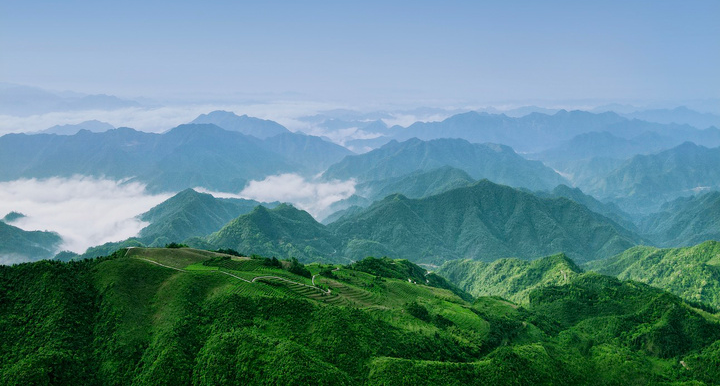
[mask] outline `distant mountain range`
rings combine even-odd
[[[518,117],[512,117],[502,114],[491,114],[472,111],[454,115],[442,121],[428,122],[417,122],[407,127],[395,126],[391,127],[384,132],[382,137],[374,138],[366,141],[360,140],[353,141],[353,146],[360,147],[365,143],[374,148],[392,140],[402,141],[412,138],[427,140],[442,138],[461,138],[474,143],[497,143],[507,145],[522,153],[553,153],[552,149],[566,147],[582,155],[582,151],[572,148],[568,142],[580,135],[590,133],[608,133],[615,137],[627,141],[613,140],[622,144],[619,150],[600,147],[591,149],[595,152],[612,152],[624,154],[638,148],[645,152],[654,150],[658,143],[674,146],[685,141],[704,141],[709,138],[718,142],[720,137],[717,129],[706,126],[695,127],[683,122],[650,122],[626,117],[613,112],[594,113],[576,110],[572,111],[561,110],[557,111],[534,112]],[[658,138],[647,144],[643,141],[657,134]],[[580,142],[587,141],[581,137],[575,140]]]
[[[24,116],[54,112],[88,110],[113,110],[134,107],[142,107],[141,103],[131,100],[123,99],[113,96],[101,94],[95,95],[89,95],[73,93],[56,93],[33,87],[3,83],[0,86],[0,114],[19,116]]]
[[[246,115],[238,116],[231,112],[218,110],[209,113],[200,115],[190,123],[197,124],[213,124],[226,130],[238,132],[258,138],[265,139],[280,134],[291,132],[283,126],[273,121],[250,117]]]
[[[23,134],[10,134],[0,137],[0,180],[12,180],[20,178],[45,178],[55,176],[89,175],[143,182],[153,191],[177,191],[195,187],[203,187],[213,190],[239,192],[250,179],[261,179],[269,175],[292,172],[312,175],[320,171],[323,166],[338,161],[350,152],[340,146],[315,137],[286,132],[279,138],[273,137],[263,140],[237,132],[226,131],[213,124],[188,124],[179,126],[163,134],[144,133],[127,128],[121,128],[99,133],[83,131],[71,136],[44,134],[31,135]],[[285,152],[281,155],[273,150]]]
[[[486,178],[499,183],[532,189],[550,189],[566,181],[559,175],[539,162],[526,160],[507,146],[491,144],[473,144],[461,139],[440,139],[424,141],[415,138],[402,142],[392,141],[380,148],[364,154],[347,157],[329,168],[322,176],[326,179],[338,179],[342,180],[353,178],[360,182],[384,180],[403,176],[416,171],[428,171],[445,166],[450,166],[467,172],[469,176],[475,179]]]
[[[656,109],[642,110],[629,113],[623,115],[629,118],[642,120],[651,122],[664,123],[668,123],[687,124],[697,128],[704,129],[712,126],[716,127],[720,127],[720,116],[709,113],[703,113],[689,109],[685,106],[680,106],[672,109]]]
[[[658,209],[662,203],[676,198],[680,196],[687,196],[708,190],[717,190],[720,186],[720,148],[708,148],[687,142],[679,146],[652,155],[638,155],[627,161],[591,186],[583,189],[596,196],[605,199],[613,199],[623,208],[629,211],[649,213]]]
[[[685,247],[701,243],[708,240],[720,240],[720,192],[714,191],[694,196],[679,198],[663,205],[659,212],[648,215],[640,221],[639,229],[656,245],[663,247]]]
[[[40,132],[42,134],[74,135],[75,134],[82,130],[99,133],[114,129],[116,128],[108,123],[95,120],[89,120],[91,121],[86,121],[76,124],[56,125]]]

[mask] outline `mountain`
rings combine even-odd
[[[440,122],[417,122],[405,128],[396,129],[392,137],[397,140],[404,140],[415,137],[425,140],[440,138],[462,138],[474,143],[483,143],[487,142],[504,144],[524,152],[537,152],[552,147],[561,141],[569,139],[579,134],[592,131],[602,131],[609,126],[627,119],[611,112],[596,114],[580,111],[569,111],[561,110],[552,115],[548,115],[536,112],[517,118],[512,118],[505,115],[495,115],[483,113],[471,112],[454,115]]]
[[[376,180],[370,181],[356,185],[356,194],[360,194],[366,197],[371,201],[375,201],[396,193],[402,194],[409,198],[422,198],[442,193],[457,188],[471,185],[476,182],[469,174],[462,170],[448,166],[445,166],[427,171],[415,171],[403,176],[381,180]]]
[[[282,204],[273,209],[268,209],[262,206],[255,207],[253,211],[245,215],[240,216],[224,226],[223,228],[207,237],[207,242],[216,248],[230,248],[246,254],[254,254],[284,258],[294,257],[304,262],[319,261],[348,262],[338,251],[341,242],[321,224],[316,221],[310,214],[286,204]]]
[[[179,191],[187,188],[200,187],[221,191],[240,191],[249,179],[261,179],[270,174],[299,171],[300,166],[284,157],[265,148],[261,140],[239,133],[227,131],[210,124],[190,124],[179,126],[163,134],[144,133],[128,128],[120,128],[101,133],[83,131],[71,136],[44,134],[31,135],[21,134],[10,134],[0,137],[0,180],[12,180],[20,178],[45,178],[60,176],[86,175],[143,182],[153,191]]]
[[[616,205],[612,203],[603,203],[591,196],[584,193],[578,188],[572,188],[566,185],[559,185],[550,192],[535,192],[536,195],[543,198],[558,198],[563,197],[576,202],[586,207],[590,210],[609,218],[627,229],[638,232],[637,227],[634,223],[631,215],[625,212]]]
[[[640,227],[642,233],[656,245],[667,247],[679,247],[695,245],[708,240],[720,240],[720,192],[715,191],[690,197],[682,197],[663,205],[660,212],[651,214],[641,220]]]
[[[369,206],[376,201],[393,194],[401,194],[409,198],[423,198],[457,188],[471,185],[476,182],[464,171],[449,166],[445,166],[428,171],[415,171],[403,176],[380,180],[369,181],[355,185],[356,193],[346,199],[338,201],[329,206],[327,211],[331,214],[321,220],[323,224],[328,224],[351,212],[356,213]]]
[[[622,280],[632,280],[648,284],[675,294],[687,300],[711,305],[716,309],[720,309],[720,241],[708,241],[691,247],[662,249],[646,246],[637,246],[613,257],[588,263],[585,267],[590,270],[603,274],[617,277]]]
[[[486,178],[495,182],[532,189],[550,189],[565,181],[562,177],[539,162],[524,159],[507,146],[491,144],[473,144],[461,139],[442,139],[423,141],[415,138],[402,142],[393,141],[380,148],[361,155],[349,156],[329,168],[322,176],[327,179],[345,179],[354,178],[359,182],[390,179],[418,171],[427,171],[446,166],[450,166],[465,171],[474,179]]]
[[[189,124],[178,126],[162,136],[160,146],[166,151],[157,159],[153,173],[146,175],[140,175],[139,180],[148,182],[150,188],[160,188],[177,191],[190,187],[205,187],[212,190],[235,192],[241,190],[249,179],[262,179],[268,175],[299,170],[299,165],[278,154],[265,149],[261,141],[243,134],[224,130],[212,124]]]
[[[417,122],[407,127],[395,126],[385,131],[383,136],[367,140],[352,140],[352,147],[359,148],[366,146],[377,147],[392,139],[402,141],[412,138],[427,140],[442,138],[461,138],[474,143],[499,143],[509,146],[521,153],[539,153],[560,147],[567,147],[576,152],[566,143],[583,134],[606,132],[614,136],[631,142],[622,144],[621,149],[638,147],[647,151],[657,145],[642,142],[642,137],[647,134],[658,135],[662,141],[671,141],[671,147],[688,140],[713,146],[720,146],[720,130],[714,127],[702,126],[695,127],[680,123],[664,123],[650,122],[626,117],[610,111],[595,113],[577,110],[573,111],[560,110],[555,112],[551,111],[516,114],[509,110],[510,115],[473,112],[459,113],[441,121]],[[612,148],[597,148],[589,148],[592,152],[609,153],[618,152]],[[575,141],[583,141],[582,137]]]
[[[708,148],[687,142],[679,146],[653,155],[638,155],[629,160],[601,180],[588,192],[601,198],[616,199],[620,206],[635,211],[651,211],[658,208],[663,202],[671,200],[681,196],[687,196],[705,190],[714,190],[720,188],[720,156],[720,148]]]
[[[638,154],[648,154],[674,147],[683,142],[678,143],[671,139],[656,133],[646,133],[640,136],[629,139],[616,136],[608,132],[589,132],[580,134],[556,147],[544,151],[533,156],[543,161],[553,165],[558,162],[586,159],[595,157],[621,159],[627,159]]]
[[[103,132],[114,129],[116,128],[108,123],[95,120],[89,120],[76,124],[56,125],[40,132],[44,134],[73,135],[82,130],[86,130],[92,132]]]
[[[44,231],[26,231],[19,228],[0,221],[0,264],[11,264],[29,261],[34,261],[52,258],[59,248],[62,241],[61,237],[57,233]]]
[[[0,377],[6,385],[50,384],[119,385],[133,384],[212,385],[234,384],[333,385],[481,385],[575,385],[715,383],[720,373],[717,367],[720,333],[717,318],[668,293],[642,284],[589,273],[576,276],[564,285],[541,287],[529,293],[529,302],[521,307],[498,298],[484,297],[468,302],[446,289],[346,267],[306,265],[313,279],[294,274],[282,261],[279,266],[268,259],[239,257],[189,249],[154,249],[132,248],[98,259],[68,263],[47,261],[0,268],[0,328],[4,338],[0,347]],[[423,272],[417,266],[407,266],[411,272]]]
[[[558,254],[529,261],[513,258],[499,259],[490,263],[471,260],[454,260],[446,262],[437,270],[437,274],[447,279],[475,297],[486,296],[498,296],[526,305],[529,301],[529,293],[543,286],[558,286],[570,283],[573,279],[584,272],[577,265],[563,254]]]
[[[460,188],[422,199],[409,199],[401,195],[390,196],[355,215],[345,216],[327,227],[346,242],[345,255],[351,259],[386,255],[418,262],[438,264],[451,259],[466,258],[489,261],[505,257],[517,257],[528,259],[563,252],[574,260],[581,262],[614,255],[640,242],[641,238],[611,220],[569,199],[542,199],[532,194],[483,180],[470,187]]]
[[[0,221],[2,221],[6,223],[10,223],[21,218],[23,218],[27,216],[23,214],[15,211],[11,211],[3,217]]]
[[[296,133],[286,132],[265,139],[264,142],[265,147],[270,150],[302,165],[307,172],[313,175],[324,171],[331,165],[340,161],[346,156],[355,154],[346,148],[328,141],[326,141],[319,137]]]
[[[143,107],[138,102],[107,95],[88,95],[72,93],[60,93],[52,92],[38,88],[13,84],[1,83],[0,88],[0,114],[19,116],[28,116],[55,112],[89,110],[115,110],[125,108],[132,108]]]
[[[261,203],[253,200],[216,198],[206,193],[199,193],[191,189],[186,189],[141,215],[140,219],[151,224],[141,230],[139,237],[147,246],[163,246],[172,242],[181,242],[191,237],[197,237],[206,236],[221,229],[227,223],[239,216],[250,212]],[[277,206],[277,204],[262,204],[271,207]]]
[[[263,139],[290,132],[288,129],[274,121],[250,117],[246,115],[238,116],[231,112],[218,110],[206,114],[202,114],[190,123],[197,124],[214,124],[226,130],[238,132],[258,138]]]
[[[681,106],[671,109],[654,109],[637,111],[623,115],[627,117],[646,121],[662,123],[668,123],[687,124],[697,128],[720,127],[720,116],[709,113],[702,113],[692,110],[685,106]]]

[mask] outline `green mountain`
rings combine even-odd
[[[0,180],[14,180],[20,178],[47,178],[55,176],[70,177],[76,175],[85,175],[144,182],[152,191],[178,191],[199,186],[218,191],[240,191],[249,179],[261,179],[268,175],[302,170],[300,166],[284,157],[265,148],[261,140],[235,132],[226,131],[212,124],[180,125],[164,134],[143,133],[125,127],[100,133],[82,131],[72,136],[41,134],[34,135],[10,134],[0,137]]]
[[[457,188],[468,186],[476,182],[465,171],[448,166],[444,166],[430,171],[415,171],[403,176],[386,179],[363,182],[355,185],[355,194],[343,200],[338,201],[329,206],[327,210],[330,214],[321,221],[325,224],[332,223],[348,213],[348,208],[355,212],[359,209],[369,207],[374,201],[380,200],[392,194],[401,194],[409,198],[422,198],[441,193]]]
[[[401,143],[392,141],[380,148],[361,155],[349,156],[329,168],[323,175],[327,179],[338,179],[343,180],[354,178],[359,182],[382,180],[399,177],[418,171],[428,171],[446,166],[463,170],[475,179],[486,178],[499,183],[536,190],[541,189],[550,189],[566,181],[559,175],[539,162],[524,159],[507,146],[491,144],[473,144],[461,139],[441,139],[425,141],[414,138]]]
[[[390,195],[399,193],[409,198],[424,198],[454,189],[471,185],[476,182],[468,173],[460,169],[448,166],[445,166],[427,171],[415,171],[403,176],[382,180],[376,180],[370,181],[356,185],[356,193],[368,198],[371,202],[381,199]]]
[[[217,110],[206,114],[202,114],[190,123],[197,124],[211,124],[216,125],[226,130],[238,132],[258,138],[263,139],[286,133],[291,133],[288,129],[274,121],[256,118],[245,115],[240,116],[228,111]]]
[[[647,216],[640,223],[640,228],[647,238],[653,241],[654,245],[666,247],[678,247],[695,245],[708,240],[720,240],[720,192],[715,191],[691,197],[681,197],[662,206],[661,211]]]
[[[341,242],[326,227],[319,223],[308,213],[286,204],[282,204],[273,209],[268,209],[262,206],[257,206],[252,212],[238,217],[230,222],[221,229],[207,237],[207,242],[216,248],[230,248],[246,254],[254,254],[284,258],[294,257],[302,261],[348,262],[339,252]]]
[[[239,216],[250,212],[261,203],[253,200],[216,198],[206,193],[199,193],[191,189],[186,189],[141,215],[140,219],[151,224],[140,231],[139,239],[149,246],[163,246],[171,242],[181,242],[191,237],[197,237],[206,236],[217,231],[233,219]],[[277,203],[272,204],[262,204],[270,207],[276,207]]]
[[[532,194],[483,180],[470,187],[462,188],[422,199],[409,199],[400,195],[390,196],[358,214],[344,217],[328,226],[334,233],[345,241],[345,256],[356,260],[366,256],[392,256],[418,262],[438,264],[451,259],[468,258],[489,262],[504,257],[517,257],[528,259],[563,252],[573,259],[581,262],[614,255],[640,242],[641,238],[611,220],[567,199],[542,199]]]
[[[295,385],[385,385],[394,384],[445,385],[491,384],[496,385],[578,385],[715,384],[720,374],[717,365],[720,334],[718,318],[683,302],[680,298],[649,286],[594,274],[578,275],[565,285],[542,287],[529,293],[529,302],[521,307],[501,299],[485,297],[469,302],[447,290],[393,277],[371,274],[348,267],[307,266],[313,278],[296,275],[267,259],[251,259],[189,249],[132,249],[104,258],[68,263],[46,261],[0,268],[0,328],[4,338],[0,343],[0,378],[5,385],[52,384],[115,385],[166,384],[179,385],[272,384]]]
[[[0,264],[12,264],[27,261],[34,261],[44,259],[52,258],[59,248],[62,241],[61,237],[57,233],[44,231],[26,231],[19,228],[0,221]]]
[[[637,232],[637,227],[634,223],[631,215],[625,212],[616,205],[612,203],[603,203],[591,196],[584,193],[578,188],[572,188],[565,185],[559,185],[550,192],[535,192],[539,197],[548,198],[558,198],[563,197],[569,199],[578,203],[597,213],[609,218],[621,225],[627,229]]]
[[[706,303],[720,310],[720,242],[714,241],[708,241],[692,247],[661,249],[645,246],[637,246],[613,257],[607,259],[590,262],[585,265],[586,269],[617,277],[623,280],[633,280],[645,283],[668,291],[690,301]]]
[[[589,193],[602,198],[616,199],[619,205],[628,210],[650,212],[659,208],[662,203],[676,198],[680,196],[688,196],[700,191],[720,188],[720,156],[720,148],[708,148],[687,142],[679,146],[653,155],[637,155],[612,172],[594,186]]]
[[[565,142],[560,145],[534,155],[539,159],[549,164],[554,164],[562,161],[588,159],[593,157],[623,159],[627,159],[638,154],[649,154],[670,148],[681,144],[684,140],[677,142],[671,138],[650,132],[630,139],[617,136],[607,132],[590,132],[580,134]]]
[[[445,278],[473,296],[498,296],[518,303],[525,304],[529,303],[529,294],[540,287],[567,284],[583,272],[573,261],[563,254],[559,254],[530,261],[513,258],[500,259],[490,263],[471,260],[454,260],[446,262],[437,270],[437,274]]]
[[[264,146],[270,150],[302,165],[305,171],[313,175],[324,171],[331,165],[340,161],[346,156],[355,154],[346,148],[328,141],[316,136],[312,136],[299,133],[286,132],[268,138],[264,140]]]

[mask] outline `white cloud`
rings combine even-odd
[[[355,180],[340,181],[336,180],[330,181],[316,181],[308,180],[296,174],[281,174],[279,175],[269,176],[260,181],[252,181],[238,194],[211,192],[197,187],[196,190],[210,193],[216,197],[251,199],[264,202],[271,202],[275,201],[291,203],[295,206],[308,212],[318,219],[330,213],[326,213],[329,206],[336,202],[349,197],[355,193]]]
[[[136,235],[147,224],[135,218],[171,196],[167,194],[159,195],[149,195],[142,184],[80,176],[70,178],[26,179],[0,183],[0,217],[12,211],[22,212],[27,217],[16,220],[13,225],[25,230],[45,230],[54,231],[62,236],[64,242],[61,249],[81,253],[89,247],[112,241],[119,241]]]
[[[410,114],[393,114],[392,118],[383,118],[382,121],[389,127],[397,125],[404,127],[407,127],[417,122],[438,122],[446,119],[452,115],[451,113],[442,114],[422,115],[422,116]]]
[[[274,120],[294,131],[305,128],[307,124],[296,119],[302,116],[315,113],[321,110],[336,107],[328,104],[309,102],[278,101],[278,102],[247,104],[216,104],[178,105],[153,108],[127,108],[112,110],[99,110],[52,112],[43,114],[26,116],[0,115],[0,135],[11,133],[29,133],[44,130],[55,125],[74,124],[89,120],[97,120],[109,123],[116,127],[129,127],[137,130],[149,132],[163,132],[184,123],[188,123],[200,115],[216,110],[232,111],[239,115],[245,114],[264,119]]]

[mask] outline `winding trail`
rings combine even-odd
[[[221,270],[214,270],[209,272],[215,272],[222,273],[240,280],[251,284],[261,279],[268,279],[284,281],[290,283],[307,287],[313,288],[323,293],[328,294],[332,293],[330,289],[324,290],[314,285],[315,274],[312,278],[312,285],[301,283],[277,276],[259,276],[255,277],[251,280],[249,280]],[[170,266],[148,259],[139,257],[135,257],[140,260],[141,260],[160,266],[182,272],[190,272],[187,270]],[[341,268],[336,268],[333,272],[338,270]],[[127,248],[128,250],[131,248]],[[127,250],[126,255],[127,257]]]

